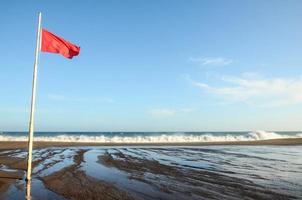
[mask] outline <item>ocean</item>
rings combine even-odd
[[[206,142],[245,141],[253,141],[273,139],[292,138],[302,138],[302,132],[279,132],[257,131],[251,132],[34,132],[34,140],[37,141],[69,142],[78,142],[101,143],[173,143]],[[0,132],[0,141],[27,141],[28,133],[26,132]]]

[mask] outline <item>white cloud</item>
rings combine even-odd
[[[192,81],[193,84],[201,89],[230,101],[241,102],[263,106],[278,106],[302,103],[302,78],[260,78],[254,75],[250,76],[241,75],[237,77],[224,77],[220,79],[228,86],[217,87],[211,86],[205,83],[201,82]]]
[[[231,59],[220,57],[190,57],[189,60],[191,62],[199,64],[203,66],[225,66],[229,65],[234,61]]]
[[[160,108],[153,108],[155,109],[150,109],[148,110],[148,114],[149,114],[154,117],[169,117],[174,116],[180,113],[186,113],[191,112],[194,110],[191,108],[184,108],[176,109]]]

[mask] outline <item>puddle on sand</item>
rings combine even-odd
[[[69,166],[73,164],[73,157],[75,154],[75,149],[65,149],[61,148],[55,149],[50,148],[48,149],[41,149],[33,151],[34,157],[34,161],[38,160],[44,157],[47,158],[43,162],[39,163],[33,170],[33,176],[36,172],[36,175],[32,177],[31,186],[31,200],[39,200],[44,199],[42,200],[53,199],[60,200],[65,199],[61,196],[47,189],[44,185],[42,181],[37,178],[39,177],[43,177],[60,170],[65,167]],[[14,184],[11,185],[7,192],[1,195],[0,199],[9,200],[13,199],[14,200],[21,200],[26,199],[26,183],[24,179],[23,180],[19,180]],[[13,172],[17,172],[19,170],[11,169],[4,165],[0,165],[0,169],[4,171]],[[14,153],[13,157],[24,157],[25,153],[23,152],[17,152],[19,153],[12,152]],[[49,152],[55,153],[48,157]]]
[[[70,165],[74,164],[73,160],[73,156],[77,153],[75,153],[75,149],[64,149],[60,150],[60,149],[53,152],[57,153],[53,155],[48,158],[43,162],[39,163],[40,164],[33,169],[33,173],[36,174],[41,177],[49,175],[62,169],[65,167],[72,166]]]
[[[151,185],[134,179],[129,179],[130,175],[129,173],[111,167],[107,167],[99,163],[98,162],[98,156],[99,156],[105,153],[106,149],[94,149],[89,151],[84,154],[84,158],[85,162],[81,164],[81,169],[85,171],[86,174],[90,176],[113,184],[120,188],[125,190],[129,192],[133,196],[137,199],[147,200],[162,199],[176,199],[181,197],[175,195],[162,192]]]
[[[18,170],[12,169],[11,169],[7,166],[3,164],[0,164],[0,171],[7,172],[18,172]]]
[[[53,199],[60,200],[66,200],[63,197],[45,188],[42,182],[42,181],[39,180],[35,178],[33,178],[31,184],[31,200],[49,200]],[[20,180],[15,184],[11,185],[7,192],[3,195],[3,199],[12,200],[22,200],[26,199],[26,186],[25,188],[26,183],[24,180]]]

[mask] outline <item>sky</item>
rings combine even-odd
[[[24,131],[28,129],[32,79],[38,12],[42,11],[42,27],[80,46],[81,50],[80,55],[70,60],[58,54],[41,53],[39,61],[35,129],[39,131],[246,131],[261,130],[298,131],[302,129],[302,0],[284,0],[166,0],[142,1],[138,0],[88,1],[12,1],[1,2],[0,23],[0,81],[0,131]]]

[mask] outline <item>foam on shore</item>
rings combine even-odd
[[[34,141],[51,142],[70,142],[97,143],[160,143],[191,143],[214,142],[224,142],[247,141],[255,141],[275,139],[296,138],[302,138],[302,133],[293,134],[289,135],[272,132],[260,131],[253,132],[242,134],[237,134],[227,133],[224,135],[212,133],[201,133],[200,135],[192,134],[187,134],[183,133],[171,134],[165,133],[158,135],[136,135],[132,136],[122,135],[117,135],[113,136],[102,134],[95,135],[75,134],[62,134],[51,136],[52,135],[43,136],[39,135],[34,137]],[[27,141],[28,139],[26,135],[15,136],[4,134],[0,134],[0,141]]]

